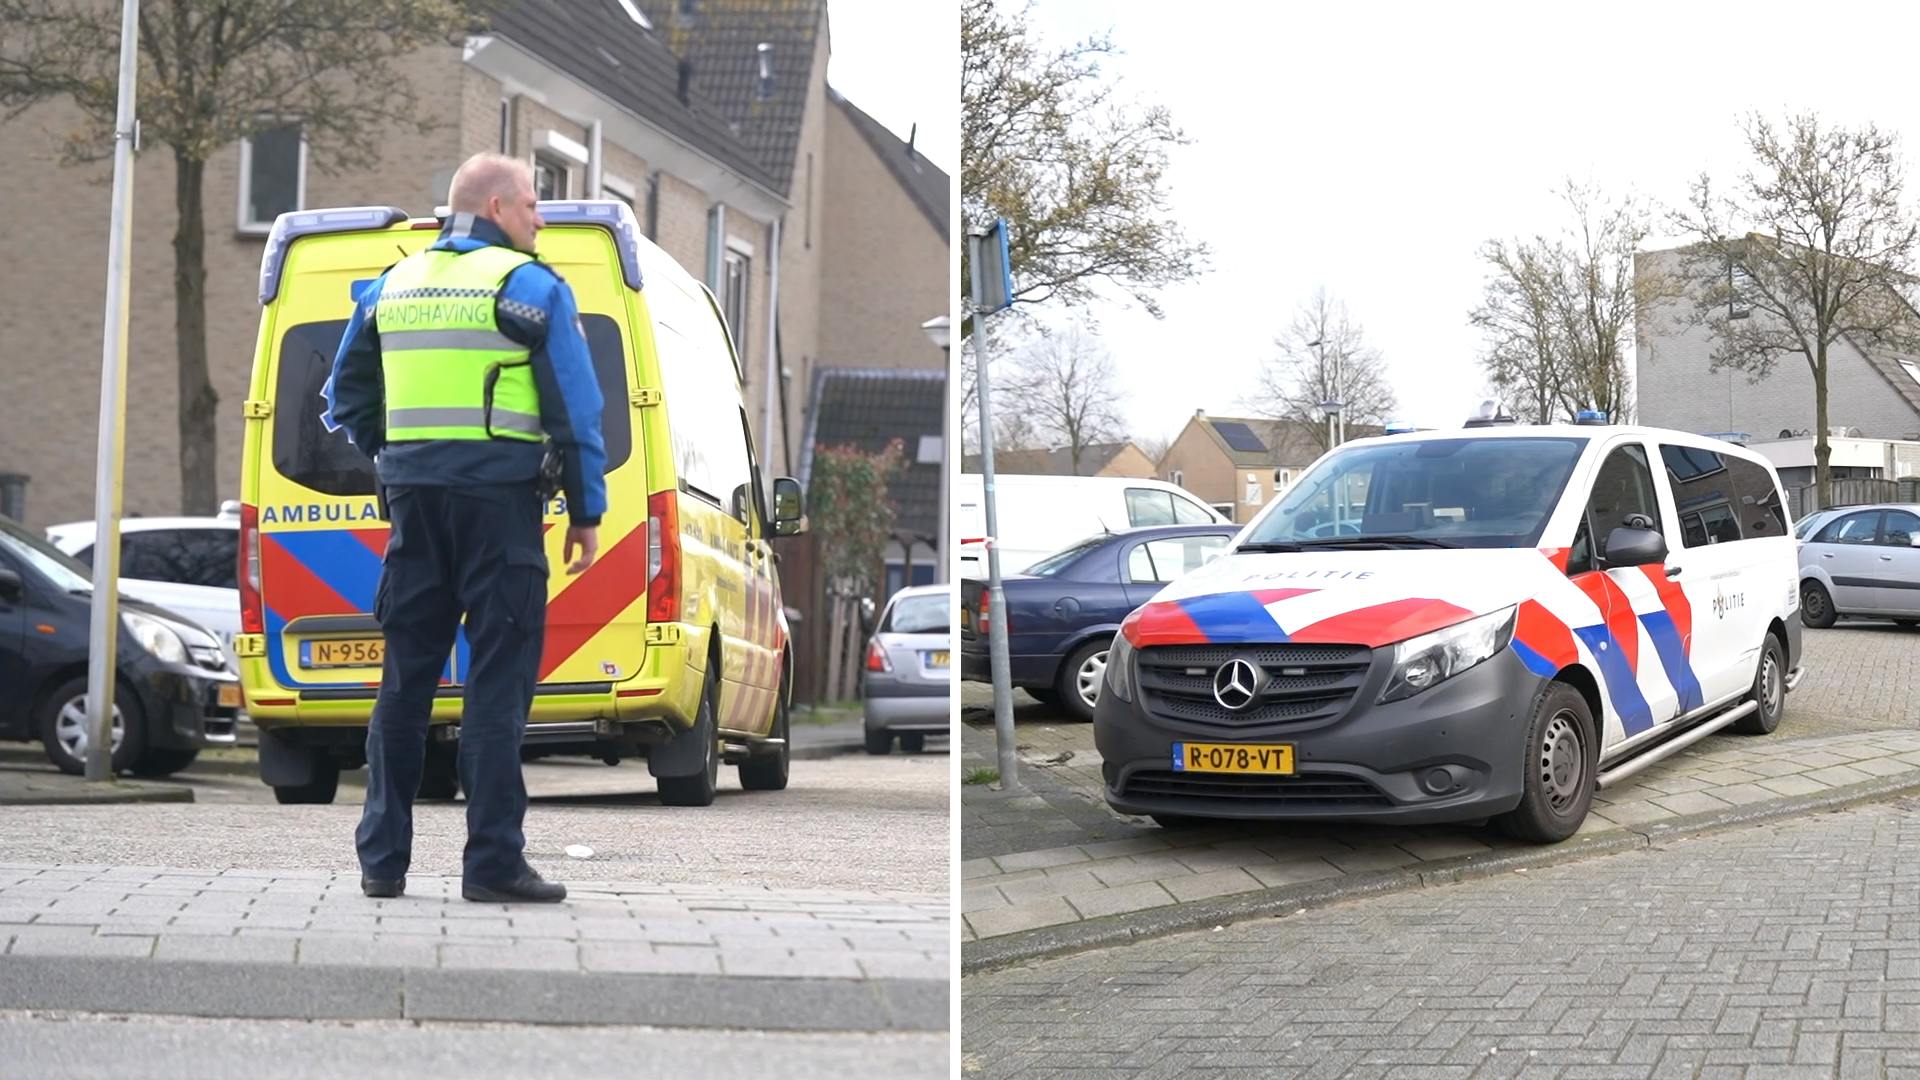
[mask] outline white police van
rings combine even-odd
[[[1173,584],[1128,617],[1116,638],[1094,722],[1110,805],[1173,826],[1199,817],[1385,820],[1416,823],[1494,819],[1515,837],[1553,843],[1576,832],[1596,791],[1723,727],[1759,735],[1775,730],[1800,671],[1796,549],[1777,476],[1765,460],[1740,446],[1682,432],[1608,425],[1595,413],[1572,425],[1502,426],[1485,412],[1464,430],[1397,434],[1351,442],[1326,455],[1238,535],[1227,554]]]

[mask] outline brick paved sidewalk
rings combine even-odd
[[[947,1028],[950,926],[947,899],[938,896],[605,882],[578,886],[561,905],[475,904],[459,899],[457,878],[410,876],[405,897],[377,901],[361,896],[357,875],[285,870],[206,870],[0,863],[0,1008],[60,1008],[209,1015],[438,1019],[846,1029]]]

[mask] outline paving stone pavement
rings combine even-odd
[[[965,786],[962,801],[962,941],[969,942],[1194,901],[1420,865],[1443,859],[1522,847],[1486,828],[1467,826],[1410,827],[1233,823],[1175,832],[1106,809],[1091,724],[1067,722],[1021,695],[1017,711],[1022,787],[997,792],[985,786]],[[1920,773],[1920,635],[1884,624],[1860,623],[1806,633],[1806,677],[1790,697],[1787,717],[1775,736],[1713,736],[1598,795],[1582,835],[1614,833],[1702,813],[1839,790],[1885,777]],[[992,719],[976,708],[963,715],[963,771],[994,764]],[[968,684],[962,703],[981,701],[978,684]]]
[[[1759,827],[1681,839],[1649,850],[1264,919],[970,977],[962,982],[963,1076],[985,1079],[1046,1077],[1235,1078],[1560,1078],[1566,1080],[1684,1077],[1706,1080],[1854,1077],[1920,1080],[1920,858],[1920,799],[1903,799]]]

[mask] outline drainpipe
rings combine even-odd
[[[779,310],[779,276],[782,217],[777,217],[772,221],[769,272],[770,281],[768,303],[765,392],[762,414],[762,435],[767,445],[763,453],[769,475],[766,485],[767,490],[771,490],[773,433],[772,428],[776,387],[779,378],[777,348],[777,322]],[[791,471],[792,463],[788,460],[786,467]]]
[[[587,199],[599,199],[604,197],[602,186],[603,164],[602,129],[602,120],[595,119],[590,122],[588,129],[588,157],[586,181]]]

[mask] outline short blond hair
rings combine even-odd
[[[489,200],[496,196],[505,201],[513,200],[521,191],[532,188],[532,169],[526,161],[498,153],[484,152],[471,156],[458,169],[450,182],[449,207],[454,212],[483,214],[487,211]]]

